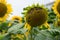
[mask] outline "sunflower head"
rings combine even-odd
[[[6,0],[0,0],[0,21],[3,21],[7,19],[8,15],[12,10],[11,5],[10,4],[6,4]]]
[[[44,7],[40,6],[39,5],[38,3],[37,5],[33,5],[23,9],[25,10],[23,11],[27,11],[25,12],[26,22],[31,26],[35,26],[33,27],[38,26],[43,24],[47,21],[47,17],[48,13],[46,9]]]
[[[22,22],[22,18],[19,16],[13,16],[11,20],[15,22],[21,23]]]
[[[52,8],[59,18],[60,16],[60,0],[56,0],[56,1],[52,7]]]

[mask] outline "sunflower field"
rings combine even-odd
[[[7,0],[0,0],[0,40],[60,40],[60,0],[55,0],[52,4],[52,5],[51,9],[48,8],[44,6],[46,5],[40,5],[39,3],[35,4],[31,4],[31,5],[24,8],[23,7],[23,12],[20,13],[24,16],[22,18],[20,14],[20,16],[15,16],[17,15],[11,16],[13,17],[9,20],[7,20],[10,15],[10,14],[14,14],[10,12],[13,12],[13,8],[12,8],[11,4],[7,3]],[[48,3],[46,6],[49,5]]]

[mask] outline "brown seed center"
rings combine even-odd
[[[0,17],[4,17],[4,16],[7,12],[7,8],[5,4],[1,3],[0,4]]]
[[[34,7],[36,8],[32,8],[29,12],[28,10],[26,17],[27,23],[31,25],[32,26],[37,26],[41,25],[46,22],[47,18],[47,11],[45,9],[38,7]]]

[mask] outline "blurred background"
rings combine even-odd
[[[44,6],[50,9],[54,1],[55,0],[8,0],[6,1],[12,5],[12,7],[13,11],[9,18],[9,20],[12,16],[16,15],[17,16],[22,16],[20,17],[24,16],[20,13],[23,12],[23,8],[24,8],[30,5],[38,3],[41,5],[44,4],[42,5],[46,5]]]

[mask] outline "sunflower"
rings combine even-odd
[[[26,23],[25,25],[24,28],[26,28],[28,31],[25,33],[26,34],[26,37],[28,37],[29,34],[30,34],[30,30],[31,30],[32,26],[39,26],[46,23],[47,22],[47,18],[48,18],[48,12],[47,12],[47,9],[45,9],[43,6],[39,6],[39,4],[36,5],[34,3],[32,6],[29,6],[23,9],[25,11],[22,14],[24,14],[24,19]],[[44,23],[41,23],[41,21]],[[27,40],[29,39],[27,38]],[[36,20],[36,19],[38,19]],[[38,22],[38,21],[40,21]],[[39,17],[40,17],[40,18]],[[42,17],[42,18],[41,17]],[[40,20],[41,19],[41,20]]]
[[[35,5],[34,3],[32,6],[27,6],[29,7],[24,8],[24,12],[23,12],[25,15],[26,21],[29,25],[33,27],[42,25],[42,24],[46,23],[48,16],[47,8],[46,10],[43,6],[39,6],[39,4]]]
[[[52,7],[52,8],[57,16],[58,17],[60,18],[60,0],[56,0],[56,1]]]
[[[13,16],[11,20],[18,23],[22,23],[22,18],[19,16]]]
[[[12,11],[11,5],[6,3],[6,0],[0,0],[0,21],[5,21],[9,15],[11,13],[9,12],[13,12]]]

